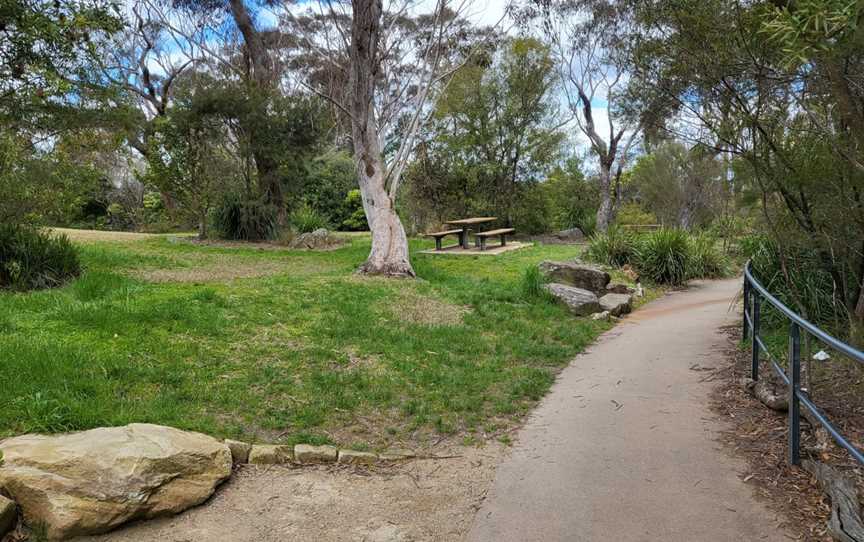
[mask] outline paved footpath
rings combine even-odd
[[[520,432],[512,453],[499,465],[493,487],[476,517],[468,540],[485,542],[626,541],[736,542],[788,540],[777,517],[753,497],[750,488],[741,480],[747,466],[727,455],[713,437],[724,424],[706,406],[711,384],[699,381],[710,373],[693,369],[721,364],[724,339],[718,328],[738,318],[729,308],[740,284],[735,280],[697,283],[687,291],[672,293],[629,316],[569,366]]]

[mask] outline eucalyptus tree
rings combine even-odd
[[[302,83],[310,90],[325,98],[336,107],[350,127],[350,136],[363,206],[372,235],[372,250],[358,272],[391,276],[414,276],[405,229],[396,210],[396,202],[405,169],[413,154],[420,130],[431,113],[430,104],[471,52],[464,42],[467,25],[462,17],[471,4],[466,0],[453,5],[447,0],[437,0],[430,13],[418,13],[418,4],[410,0],[394,0],[385,6],[380,0],[354,0],[340,4],[322,0],[306,11],[289,12],[287,16],[301,32],[303,57],[298,65],[308,68]]]
[[[621,102],[630,80],[626,62],[624,37],[629,26],[628,11],[619,7],[618,2],[599,0],[579,0],[564,2],[541,0],[530,0],[517,10],[519,20],[526,27],[541,34],[548,41],[555,56],[564,97],[579,130],[586,138],[597,165],[600,202],[596,215],[596,229],[605,232],[614,216],[622,175],[639,140],[642,125],[622,111]],[[606,116],[605,124],[599,110],[604,108]]]

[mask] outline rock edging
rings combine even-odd
[[[387,452],[380,454],[369,452],[338,448],[334,446],[326,445],[317,446],[306,444],[287,445],[253,444],[227,439],[225,443],[231,451],[234,465],[246,464],[253,465],[283,465],[300,466],[322,464],[367,465],[391,463],[418,457],[413,452],[402,450]]]

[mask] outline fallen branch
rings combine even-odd
[[[849,477],[844,475],[836,469],[826,464],[816,461],[804,460],[801,466],[815,477],[831,500],[831,515],[827,526],[833,537],[840,542],[864,542],[864,524],[861,519],[861,510],[855,482]]]

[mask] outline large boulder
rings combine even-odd
[[[599,301],[602,309],[609,312],[613,316],[621,316],[632,311],[632,296],[628,294],[608,293],[600,298]]]
[[[0,470],[0,487],[18,503],[27,522],[32,525],[45,525],[49,539],[63,539],[75,536],[106,532],[130,520],[178,513],[203,502],[211,496],[218,485],[231,475],[232,454],[226,445],[206,435],[150,424],[132,424],[124,427],[105,428],[54,436],[26,435],[5,440],[0,445],[4,460]]]
[[[574,243],[581,242],[585,240],[585,236],[581,229],[575,227],[568,229],[562,230],[554,234],[556,238],[560,241],[567,243]]]
[[[578,316],[586,316],[596,312],[600,312],[601,308],[598,298],[594,293],[584,289],[562,284],[552,283],[545,286],[548,292],[560,302],[566,305],[572,313]]]
[[[552,282],[576,287],[598,294],[604,292],[611,279],[610,275],[598,267],[577,262],[569,261],[565,262],[549,261],[544,261],[539,264],[540,271]]]

